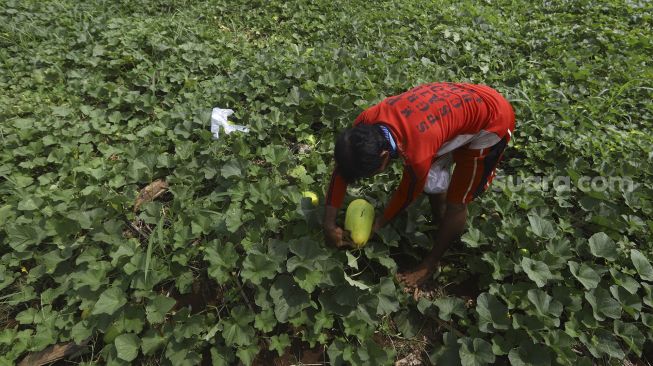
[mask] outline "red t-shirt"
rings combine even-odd
[[[509,130],[514,130],[514,125],[505,125],[506,118],[495,118],[511,106],[498,92],[486,86],[460,83],[431,83],[418,86],[400,95],[388,97],[378,104],[363,111],[354,122],[354,126],[360,123],[369,124],[381,124],[388,127],[398,147],[399,153],[405,162],[402,180],[385,210],[384,217],[386,221],[393,218],[413,201],[422,191],[432,163],[442,145],[458,135],[476,134],[483,130],[493,133],[500,137],[504,137]],[[346,181],[334,170],[327,194],[327,205],[339,208],[342,204],[346,190]]]

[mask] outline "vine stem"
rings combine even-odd
[[[248,298],[245,293],[242,285],[238,277],[238,275],[236,275],[235,278],[236,283],[239,289],[241,295],[245,301],[246,304],[252,313],[255,313],[255,311]]]

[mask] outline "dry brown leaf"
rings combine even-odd
[[[77,345],[73,342],[62,344],[53,345],[39,352],[28,354],[17,366],[40,366],[49,364],[85,349],[88,342],[88,340],[84,340],[80,345]]]
[[[140,191],[138,196],[135,201],[134,207],[134,211],[139,210],[140,206],[145,203],[150,202],[158,197],[165,192],[168,188],[168,183],[161,179],[157,179],[159,180],[154,181],[145,187]]]

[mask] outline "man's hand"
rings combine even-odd
[[[344,230],[336,225],[328,225],[324,227],[325,236],[327,243],[338,248],[343,248],[352,247],[349,232]]]

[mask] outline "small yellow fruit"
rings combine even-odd
[[[81,315],[81,319],[83,320],[87,319],[90,315],[91,314],[91,310],[90,308],[86,308],[82,311]]]
[[[365,245],[369,238],[370,237],[374,221],[374,207],[364,199],[356,199],[349,204],[346,212],[345,225],[345,229],[350,232],[353,243],[359,248]]]
[[[304,191],[306,192],[302,192],[302,196],[311,199],[311,203],[313,206],[317,206],[319,204],[319,200],[317,195],[313,192],[309,191]]]
[[[529,250],[525,248],[521,248],[520,250],[519,248],[520,253],[524,256],[526,256],[530,255],[530,251]]]

